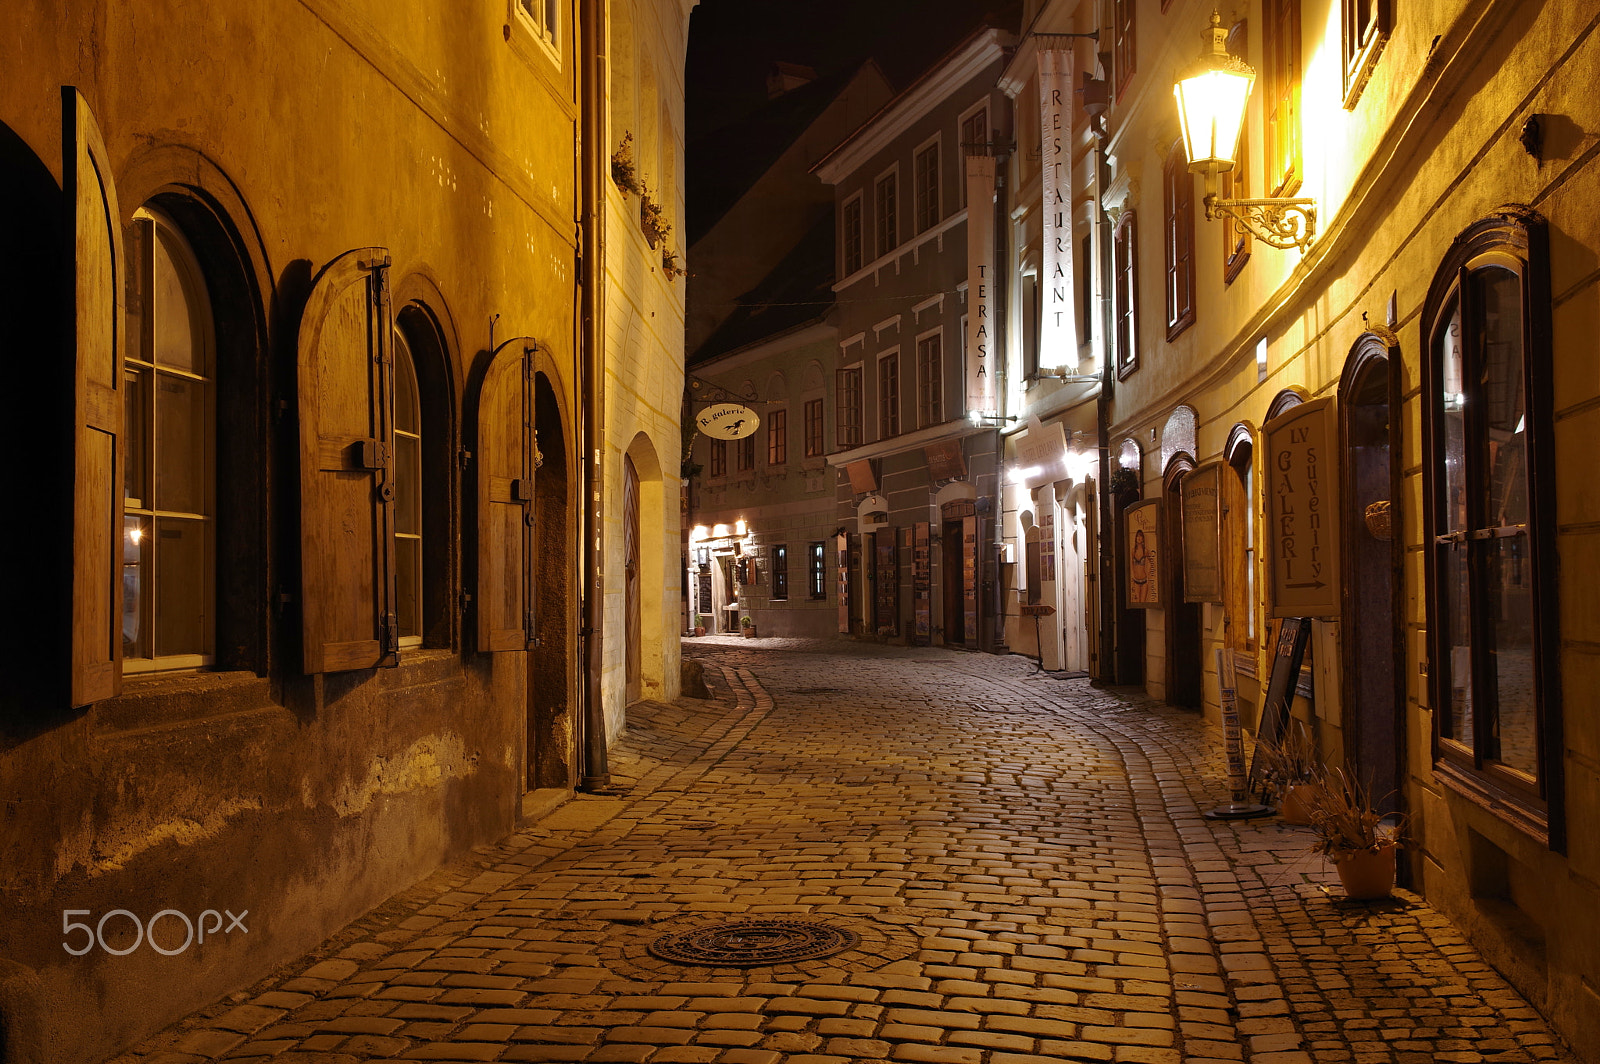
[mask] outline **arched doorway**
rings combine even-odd
[[[623,493],[625,610],[625,652],[626,702],[638,701],[642,694],[641,651],[642,608],[640,590],[640,518],[639,477],[631,457],[625,455],[623,459],[624,474]]]
[[[1203,704],[1203,682],[1201,612],[1199,603],[1186,601],[1182,554],[1184,537],[1182,479],[1195,467],[1190,455],[1179,452],[1167,464],[1163,481],[1164,506],[1162,526],[1165,560],[1161,560],[1166,637],[1165,660],[1165,701],[1173,705],[1197,709]]]
[[[1343,610],[1343,682],[1347,757],[1384,811],[1398,811],[1404,775],[1404,631],[1396,584],[1403,562],[1400,530],[1397,428],[1394,412],[1398,409],[1400,361],[1397,339],[1387,329],[1364,333],[1350,352],[1339,386],[1340,425],[1345,459],[1343,472],[1345,575]]]
[[[1115,683],[1126,685],[1139,685],[1144,683],[1147,627],[1146,610],[1129,607],[1128,581],[1128,561],[1122,549],[1112,551],[1116,584],[1116,616],[1113,655]],[[1142,498],[1143,456],[1140,446],[1131,437],[1123,439],[1118,452],[1118,467],[1109,484],[1113,505],[1113,544],[1127,543],[1127,509]]]

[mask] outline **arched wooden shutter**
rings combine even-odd
[[[478,649],[486,653],[528,649],[537,629],[533,616],[534,484],[536,462],[533,405],[533,362],[538,343],[527,337],[510,340],[499,347],[485,375],[479,398],[477,460],[478,587],[477,592]]]
[[[385,248],[365,248],[345,253],[327,266],[313,286],[299,330],[298,405],[300,440],[302,607],[304,672],[311,674],[397,665],[398,624],[394,590],[392,387],[392,312],[386,274],[390,260]]]
[[[123,284],[124,263],[118,205],[104,143],[88,105],[74,87],[63,88],[63,196],[71,217],[72,304],[75,373],[71,700],[76,707],[119,694],[121,687],[121,555],[123,508],[123,458],[119,444],[122,418]]]

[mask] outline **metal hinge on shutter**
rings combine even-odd
[[[382,650],[385,655],[398,655],[400,638],[397,614],[391,611],[386,613],[382,631]]]

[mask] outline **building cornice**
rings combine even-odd
[[[837,185],[883,150],[935,107],[992,63],[1003,58],[1006,50],[1014,41],[1013,35],[991,26],[973,36],[968,43],[894,99],[811,168],[827,184]]]

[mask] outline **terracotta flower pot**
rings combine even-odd
[[[1371,851],[1359,851],[1348,855],[1336,862],[1335,866],[1347,896],[1354,900],[1374,900],[1389,896],[1395,884],[1396,872],[1396,844],[1388,842]]]
[[[1279,814],[1282,822],[1291,825],[1306,826],[1312,823],[1312,814],[1320,787],[1314,783],[1299,783],[1289,786],[1285,791],[1279,806]]]

